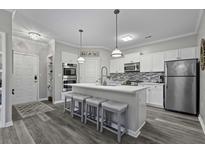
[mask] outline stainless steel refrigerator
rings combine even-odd
[[[197,59],[191,59],[187,60],[183,60],[169,61],[165,62],[165,100],[164,105],[165,109],[173,111],[175,111],[197,115],[198,113],[199,85],[199,73],[198,68],[199,68]]]

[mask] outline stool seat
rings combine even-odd
[[[118,112],[122,112],[125,111],[128,105],[127,104],[123,104],[118,102],[112,101],[107,101],[102,103],[102,107],[108,108],[109,109],[114,110]]]
[[[86,103],[96,106],[100,105],[101,103],[106,101],[106,99],[95,97],[91,97],[93,98],[88,98],[86,99]]]
[[[91,97],[91,96],[80,94],[74,94],[73,97],[74,100],[78,100],[83,101],[86,99]]]
[[[66,97],[72,98],[74,95],[78,95],[78,93],[74,92],[69,92],[63,95]]]

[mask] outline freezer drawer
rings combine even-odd
[[[196,96],[196,77],[168,77],[166,78],[165,95],[165,109],[182,112],[193,114],[197,114],[197,101]]]
[[[165,67],[165,76],[196,76],[197,74],[197,60],[195,59],[191,59],[193,60],[186,60],[170,61],[166,62]]]

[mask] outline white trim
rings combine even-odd
[[[177,39],[184,38],[185,37],[197,35],[197,33],[193,32],[189,33],[176,36],[170,37],[163,39],[158,40],[149,42],[136,45],[132,46],[125,48],[127,47],[123,48],[119,48],[123,51],[124,50],[128,50],[135,49],[136,48],[145,46],[155,44],[164,42]]]
[[[2,98],[1,102],[2,101],[1,105],[0,118],[0,126],[3,127],[4,127],[5,123],[6,115],[6,106],[5,108],[6,104],[6,78],[7,80],[6,75],[6,33],[2,32],[0,32],[1,38],[2,38],[0,43],[2,43],[2,54],[1,52],[2,56],[2,72],[1,70],[2,74],[2,84],[1,93],[2,95],[1,100]]]
[[[195,29],[195,33],[198,33],[200,26],[200,25],[202,18],[204,10],[202,8],[199,12],[199,14],[196,25]]]
[[[46,98],[39,98],[39,101],[43,101],[48,100],[47,96]]]
[[[205,135],[205,124],[200,114],[199,114],[198,118],[204,133]]]
[[[54,101],[53,104],[57,104],[65,102],[62,100],[58,100],[60,101]]]
[[[13,126],[13,121],[10,121],[5,123],[5,127],[8,127]]]
[[[140,135],[141,131],[140,131],[145,124],[147,122],[145,122],[135,131],[131,131],[133,130],[128,129],[128,135],[129,135],[136,138]]]
[[[89,48],[103,49],[110,51],[111,51],[113,50],[109,48],[104,46],[100,46],[91,45],[87,46],[82,46],[82,48],[86,48],[84,49]],[[79,48],[80,46],[76,44],[74,44],[60,40],[55,40],[55,42],[63,44],[68,46],[71,47],[75,48]]]
[[[145,104],[148,106],[159,108],[163,108],[164,110],[164,106],[163,105],[159,105],[147,103]]]

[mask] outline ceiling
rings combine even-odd
[[[78,29],[84,29],[83,38],[83,46],[101,47],[106,48],[112,50],[115,44],[115,15],[113,14],[113,10],[88,10],[90,9],[84,10],[73,9],[63,10],[42,10],[16,10],[15,15],[13,21],[13,31],[14,35],[16,35],[28,38],[28,31],[34,31],[39,33],[43,36],[40,41],[47,41],[53,38],[59,41],[65,42],[73,46],[79,46],[79,34]],[[119,31],[118,29],[119,37],[119,48],[124,49],[160,40],[165,40],[170,38],[174,38],[194,34],[197,32],[197,28],[199,24],[200,18],[200,14],[201,10],[188,9],[184,10],[183,9],[175,10],[138,10],[140,9],[132,10],[124,10],[120,10],[120,12],[118,19]],[[126,34],[130,34],[134,35],[134,40],[126,42],[124,42],[120,39],[122,35]],[[148,39],[144,38],[149,35],[153,36]]]

